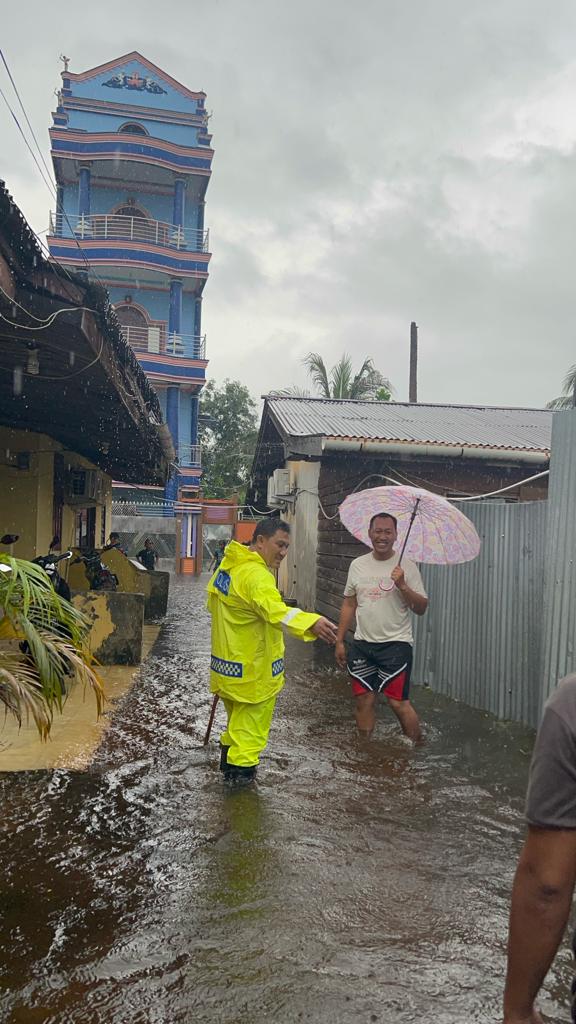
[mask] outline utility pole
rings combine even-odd
[[[413,321],[410,326],[410,363],[409,386],[409,403],[417,403],[417,373],[418,351],[418,325]]]

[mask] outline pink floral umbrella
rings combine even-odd
[[[394,516],[398,522],[398,546],[400,550],[400,562],[404,554],[416,562],[434,564],[454,564],[473,560],[480,551],[480,539],[473,523],[447,500],[424,489],[400,485],[376,487],[350,494],[339,507],[340,520],[350,533],[367,546],[371,547],[368,531],[370,522],[374,515],[385,512]]]

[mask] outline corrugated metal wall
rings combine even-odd
[[[560,678],[576,670],[575,651],[576,609],[576,410],[568,410],[554,414],[553,418],[551,467],[548,504],[548,540],[545,553],[546,578],[543,598],[543,647],[541,704],[548,696]]]
[[[542,653],[544,586],[548,501],[515,504],[469,503],[461,507],[475,524],[482,539],[481,553],[474,562],[453,567],[421,566],[430,599],[429,609],[424,617],[416,619],[414,681],[428,683],[436,690],[472,706],[492,712],[499,717],[523,722],[535,726],[538,722],[542,684]]]

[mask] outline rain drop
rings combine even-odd
[[[23,378],[23,368],[20,366],[15,366],[13,372],[13,394],[16,396],[20,396],[22,392]]]

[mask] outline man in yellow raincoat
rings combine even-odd
[[[335,643],[336,627],[329,620],[315,613],[308,613],[285,605],[277,588],[273,573],[286,555],[289,545],[289,525],[275,518],[257,523],[250,548],[234,541],[228,544],[222,561],[208,585],[208,608],[212,618],[211,691],[220,696],[225,706],[228,718],[227,727],[221,737],[221,769],[227,782],[241,785],[253,781],[261,752],[266,746],[277,694],[284,685],[284,643],[282,627],[306,642],[320,637],[329,644]]]

